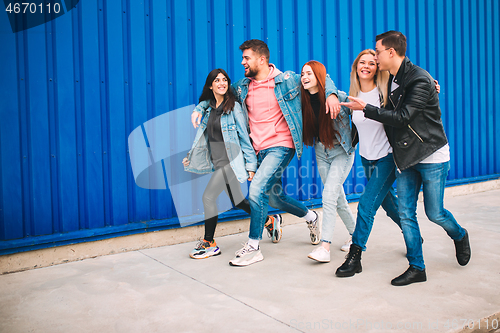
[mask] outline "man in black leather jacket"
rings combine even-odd
[[[413,64],[406,56],[406,38],[401,32],[389,31],[376,37],[376,56],[380,70],[388,70],[391,74],[388,85],[389,101],[386,106],[378,108],[364,102],[360,99],[349,96],[350,102],[342,104],[354,110],[363,110],[366,117],[383,123],[392,148],[397,170],[397,190],[401,223],[407,249],[407,256],[410,266],[404,273],[391,281],[393,285],[399,286],[426,281],[425,267],[423,258],[421,237],[416,215],[417,201],[421,185],[423,185],[424,204],[427,217],[433,222],[441,226],[454,241],[458,263],[463,266],[467,264],[470,258],[470,247],[467,231],[459,225],[451,213],[443,205],[445,182],[450,166],[450,158],[448,141],[442,123],[438,95],[436,91],[433,78],[423,69]],[[360,262],[361,250],[353,244],[349,254],[354,270]]]

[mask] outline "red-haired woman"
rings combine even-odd
[[[326,113],[325,104],[325,87],[326,70],[324,65],[316,61],[309,61],[302,67],[301,78],[302,85],[301,90],[303,125],[303,143],[308,146],[314,146],[318,168],[324,187],[322,195],[323,201],[323,213],[321,237],[321,245],[311,252],[308,257],[320,262],[330,262],[330,247],[336,220],[337,212],[344,223],[351,236],[355,227],[355,219],[348,205],[343,188],[343,184],[347,177],[353,164],[355,147],[351,145],[351,130],[349,118],[349,110],[343,107],[336,119],[331,119],[330,115]],[[345,93],[339,91],[339,100],[345,100]],[[347,241],[346,246],[348,251]]]

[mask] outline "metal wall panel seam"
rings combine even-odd
[[[101,149],[99,153],[102,159],[101,172],[103,180],[102,184],[104,216],[103,217],[103,226],[111,226],[111,217],[110,206],[111,200],[110,196],[109,167],[108,153],[109,148],[108,143],[108,139],[109,135],[108,131],[109,125],[109,96],[106,87],[108,84],[106,77],[106,70],[105,68],[109,66],[107,56],[107,35],[106,30],[107,23],[103,12],[104,0],[99,0],[97,6],[99,10],[98,15],[98,34],[99,56],[99,78],[100,112],[100,116],[101,124],[100,128],[101,132]]]
[[[494,36],[493,41],[494,45],[493,50],[493,54],[496,55],[500,54],[500,1],[493,1],[493,27],[492,31]],[[500,140],[494,140],[494,156],[496,156],[495,167],[495,173],[500,172],[500,162],[499,158],[500,154]],[[500,116],[497,110],[494,114],[494,122],[497,132],[500,128]],[[494,82],[495,88],[494,94],[491,96],[496,96],[498,99],[500,95],[500,83],[495,80]],[[492,103],[492,104],[496,111],[498,103]],[[491,133],[496,136],[496,130]]]
[[[126,109],[124,63],[125,57],[123,36],[125,36],[124,29],[124,14],[122,8],[122,2],[109,1],[105,1],[104,4],[106,28],[105,31],[105,37],[107,48],[105,53],[107,61],[105,78],[106,86],[108,117],[108,122],[109,126],[108,135],[109,180],[110,186],[110,216],[112,225],[120,225],[128,222],[128,182],[127,174],[128,156],[126,146]]]
[[[463,7],[460,8],[462,15],[462,22],[456,19],[456,16],[453,17],[457,30],[462,32],[459,36],[455,35],[457,41],[456,50],[463,50],[464,59],[463,62],[464,69],[463,73],[467,73],[468,80],[461,81],[457,80],[456,82],[465,82],[462,105],[466,106],[460,110],[463,115],[463,143],[464,151],[462,154],[465,164],[464,173],[465,171],[465,177],[470,177],[474,175],[473,168],[472,154],[471,115],[468,111],[473,107],[469,92],[473,92],[476,86],[472,81],[472,66],[468,66],[471,62],[471,44],[470,10],[464,2]],[[458,6],[455,10],[459,10]],[[459,43],[463,40],[463,44]]]
[[[124,137],[125,143],[129,133],[135,128],[132,121],[131,98],[131,85],[129,84],[130,76],[130,47],[129,43],[130,39],[130,15],[129,0],[122,0],[123,22],[123,54],[124,62],[123,60],[124,79],[123,86],[124,84],[125,126],[126,137]],[[131,181],[132,177],[131,165],[128,160],[130,159],[130,153],[127,149],[127,160],[126,164],[127,174],[128,201],[128,222],[136,221],[136,207],[135,192],[137,188],[135,182]]]
[[[487,127],[488,148],[487,151],[487,173],[494,173],[494,163],[495,159],[493,158],[494,154],[494,139],[495,135],[494,130],[494,111],[495,106],[488,97],[486,101],[487,119],[486,117]],[[491,64],[495,61],[492,55],[493,49],[492,43],[488,43],[489,40],[494,41],[493,36],[494,32],[487,27],[493,27],[492,19],[493,15],[492,4],[492,0],[487,0],[485,5],[486,9],[486,21],[484,19],[486,35],[486,55],[485,64]],[[493,96],[494,86],[495,84],[490,83],[494,81],[491,68],[487,68],[485,75],[486,76],[487,96],[489,97]]]
[[[57,99],[56,95],[57,91],[53,85],[57,85],[55,71],[55,34],[53,34],[55,22],[50,20],[45,26],[45,36],[47,55],[47,75],[46,80],[48,84],[48,112],[49,124],[48,128],[49,134],[49,151],[50,155],[49,159],[50,169],[50,176],[51,208],[53,217],[51,222],[52,232],[60,232],[62,224],[61,221],[60,206],[58,173],[60,157],[56,133],[57,127]]]
[[[479,123],[477,128],[478,136],[479,136],[478,141],[480,145],[479,153],[480,165],[480,170],[479,174],[483,174],[487,172],[487,157],[488,151],[487,138],[488,130],[486,120],[486,116],[490,109],[488,108],[486,90],[487,92],[487,77],[486,58],[485,25],[486,21],[485,16],[484,0],[480,0],[478,3],[478,19],[479,27],[478,31],[479,55],[478,64],[479,62],[478,71],[480,80],[479,97],[480,95],[478,109],[483,111],[478,112]]]
[[[29,110],[30,152],[32,159],[30,170],[32,193],[31,203],[33,208],[32,231],[34,235],[37,235],[51,232],[48,227],[51,223],[43,223],[42,216],[52,220],[50,197],[50,161],[48,123],[47,71],[47,67],[40,64],[46,64],[47,58],[45,39],[45,26],[41,25],[31,29],[32,34],[28,34],[27,62],[30,78],[28,86],[29,98],[28,106]]]
[[[29,173],[32,158],[29,147],[29,125],[28,121],[29,113],[28,107],[29,93],[27,87],[29,83],[30,75],[27,67],[26,54],[27,43],[26,32],[24,31],[17,34],[21,42],[17,43],[19,47],[18,52],[19,59],[18,70],[20,71],[19,75],[22,79],[24,76],[24,82],[21,82],[19,92],[19,112],[20,116],[19,120],[21,149],[23,157],[23,162],[21,168],[21,182],[23,187],[22,191],[23,199],[23,214],[22,218],[23,230],[24,235],[28,236],[32,234],[31,221],[32,221],[31,190],[30,171]]]

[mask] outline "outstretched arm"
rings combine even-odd
[[[390,110],[383,108],[378,108],[370,104],[368,104],[358,98],[350,96],[348,97],[351,102],[344,102],[340,104],[354,110],[363,110],[366,118],[369,118],[394,127],[406,127],[419,113],[423,111],[427,102],[428,96],[430,96],[430,89],[435,89],[434,83],[430,82],[428,78],[422,78],[415,81],[411,86],[407,87],[407,96],[402,103],[401,107],[396,110]]]

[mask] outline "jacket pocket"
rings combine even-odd
[[[397,144],[398,148],[405,149],[411,147],[417,139],[417,137],[408,133],[405,133],[402,138],[397,141],[396,142],[396,146]]]
[[[296,87],[294,88],[286,93],[287,94],[283,95],[283,99],[286,101],[288,101],[292,100],[296,97],[297,97],[299,93],[299,89]]]

